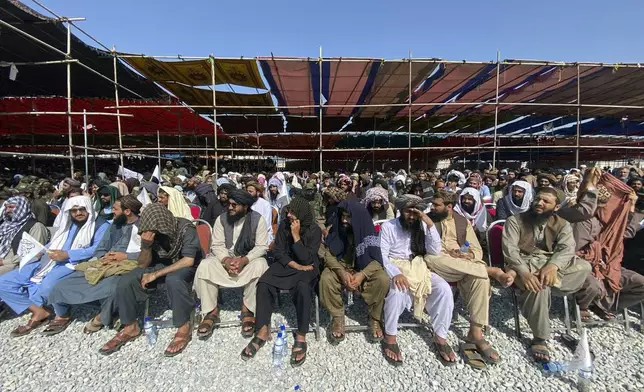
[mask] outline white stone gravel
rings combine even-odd
[[[96,352],[116,332],[107,329],[89,336],[82,334],[84,322],[90,318],[94,310],[87,307],[74,307],[74,316],[77,320],[63,333],[54,337],[43,337],[37,332],[23,338],[9,339],[9,332],[29,317],[14,318],[5,316],[0,323],[0,391],[292,391],[297,384],[304,391],[559,391],[576,390],[575,377],[545,377],[526,354],[525,344],[515,338],[511,299],[507,290],[494,289],[491,310],[491,331],[487,337],[503,357],[503,362],[483,372],[475,371],[461,362],[452,368],[443,367],[428,344],[431,340],[430,332],[424,329],[405,329],[400,332],[399,341],[405,362],[402,367],[394,368],[385,361],[378,345],[368,343],[363,333],[349,333],[346,340],[336,347],[329,345],[324,336],[318,343],[310,333],[307,363],[298,369],[288,368],[279,376],[272,370],[270,341],[254,359],[244,363],[239,354],[249,340],[241,337],[238,327],[217,329],[209,341],[193,340],[184,353],[174,358],[163,358],[163,350],[172,338],[173,330],[160,330],[158,345],[150,348],[143,336],[107,358]],[[604,391],[644,391],[644,335],[634,329],[626,331],[620,326],[589,328],[590,345],[596,354],[596,375],[591,390]],[[222,314],[222,320],[236,320],[240,303],[239,291],[226,290]],[[458,338],[468,331],[462,309],[451,330],[449,340],[456,350]],[[352,323],[366,321],[365,306],[357,299],[348,313]],[[553,299],[552,323],[558,328],[563,328],[561,299]],[[569,358],[572,354],[562,345],[554,340],[550,342],[555,360]],[[158,295],[152,303],[152,313],[157,315],[168,309],[164,297]],[[294,311],[290,299],[285,294],[282,309],[288,320],[294,320]],[[525,341],[530,337],[527,324],[522,320]],[[329,318],[322,309],[322,325],[327,325]]]

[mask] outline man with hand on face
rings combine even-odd
[[[345,322],[342,295],[343,286],[346,290],[360,293],[368,307],[369,314],[370,342],[380,342],[383,338],[383,332],[381,326],[383,322],[382,313],[385,297],[389,289],[389,278],[383,268],[379,240],[368,212],[362,205],[354,200],[340,202],[331,229],[325,240],[324,257],[325,268],[322,274],[320,284],[320,298],[323,305],[328,311],[332,318],[328,337],[332,344],[339,344],[345,337]],[[368,193],[379,188],[371,188]]]
[[[213,229],[213,239],[211,248],[213,255],[203,260],[198,269],[195,280],[195,289],[200,300],[204,318],[198,329],[198,335],[200,339],[207,339],[213,334],[213,324],[220,322],[218,302],[219,287],[229,288],[244,287],[242,310],[242,336],[251,337],[255,331],[256,291],[257,281],[268,268],[265,256],[268,248],[266,220],[257,212],[250,209],[255,200],[246,190],[234,190],[228,192],[228,212],[219,216]]]
[[[396,200],[396,207],[401,213],[400,217],[383,223],[380,230],[380,245],[384,268],[390,279],[390,288],[385,300],[384,310],[385,332],[382,344],[385,359],[394,366],[402,365],[403,360],[396,338],[399,318],[405,309],[411,310],[413,304],[415,318],[422,320],[424,310],[429,313],[434,333],[434,344],[439,354],[438,358],[446,367],[456,363],[455,354],[446,340],[451,321],[454,304],[452,292],[448,283],[438,275],[431,272],[425,260],[426,255],[440,255],[441,249],[440,237],[432,220],[423,211],[428,207],[421,198],[413,195],[401,195]]]
[[[306,335],[308,333],[311,315],[311,307],[314,289],[319,277],[319,264],[318,251],[320,247],[322,232],[315,222],[309,202],[301,196],[295,196],[286,208],[286,217],[280,223],[276,236],[274,248],[275,261],[261,277],[257,285],[256,301],[257,305],[257,330],[254,337],[241,354],[243,360],[247,360],[255,356],[256,352],[263,346],[270,337],[271,318],[274,301],[280,290],[290,290],[296,311],[298,328],[296,333],[290,362],[292,366],[299,366],[305,361],[307,352]]]
[[[538,362],[546,362],[550,360],[550,354],[546,341],[551,338],[549,311],[551,295],[564,296],[577,292],[582,286],[591,269],[590,263],[575,256],[576,245],[571,224],[555,214],[561,206],[561,197],[554,188],[540,188],[529,211],[512,216],[505,222],[502,239],[503,255],[507,266],[517,275],[515,281],[521,292],[520,297],[521,311],[527,319],[534,336],[531,345],[532,356]]]
[[[75,272],[67,278],[56,284],[49,297],[49,303],[53,305],[57,317],[49,323],[43,334],[50,336],[64,331],[72,321],[70,311],[71,305],[82,304],[97,301],[101,301],[101,311],[84,327],[84,333],[89,334],[100,330],[105,326],[110,327],[113,323],[113,316],[116,310],[113,298],[120,276],[132,270],[138,266],[137,260],[140,254],[141,241],[138,232],[139,215],[142,205],[134,196],[128,195],[119,198],[113,205],[114,221],[99,244],[94,254],[94,261],[78,264]]]
[[[118,311],[119,318],[124,328],[120,331],[98,351],[102,354],[108,355],[118,351],[122,346],[138,337],[142,333],[138,320],[138,302],[144,302],[151,294],[149,289],[154,287],[159,281],[164,281],[169,304],[171,305],[173,326],[177,328],[177,332],[163,354],[168,357],[177,355],[183,351],[191,340],[192,334],[190,316],[194,309],[194,300],[192,294],[193,279],[195,275],[196,266],[203,257],[203,252],[194,225],[187,219],[177,218],[165,207],[159,203],[149,204],[142,212],[139,222],[139,229],[141,240],[141,249],[138,259],[138,267],[122,276],[118,281],[116,289],[109,301],[113,301]]]

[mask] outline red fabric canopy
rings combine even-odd
[[[120,109],[122,114],[130,114],[134,117],[121,117],[121,127],[123,135],[139,135],[154,134],[158,131],[163,134],[213,135],[213,123],[205,119],[186,107],[178,106],[170,109],[150,108]],[[0,115],[0,135],[31,134],[47,134],[66,135],[68,131],[67,115],[63,114],[56,115]],[[21,98],[6,98],[0,99],[0,113],[33,112],[67,112],[67,99],[62,97],[23,97]],[[104,109],[115,105],[115,100],[89,98],[83,99],[73,98],[72,103],[72,112],[82,112],[86,110],[90,112],[115,113],[116,109]],[[87,123],[93,125],[93,131],[102,134],[118,134],[117,117],[104,115],[87,115]],[[83,115],[72,115],[72,133],[83,133]],[[129,101],[121,100],[119,105],[162,105],[166,103],[147,101]],[[218,125],[218,136],[227,137],[219,125]]]

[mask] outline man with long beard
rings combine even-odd
[[[377,186],[371,188],[366,192],[366,196],[362,202],[366,207],[373,222],[386,219],[393,219],[395,216],[392,206],[389,202],[387,190]]]
[[[528,321],[534,337],[530,345],[533,358],[540,363],[550,361],[550,353],[546,343],[551,336],[549,313],[551,295],[564,296],[577,292],[582,286],[591,269],[590,263],[575,256],[576,245],[571,225],[555,213],[561,206],[561,197],[554,188],[541,188],[535,197],[535,201],[529,211],[509,217],[504,225],[502,241],[503,253],[506,265],[517,275],[515,281],[521,292],[520,296],[521,310]]]
[[[533,199],[533,188],[527,181],[514,181],[511,185],[510,192],[496,203],[496,214],[495,218],[499,220],[503,220],[507,219],[511,216],[523,213],[529,210]]]
[[[264,218],[257,212],[250,209],[255,200],[246,190],[233,190],[228,193],[228,212],[219,216],[213,229],[213,241],[211,249],[214,255],[204,259],[198,267],[195,279],[195,289],[200,299],[204,318],[198,329],[198,335],[200,339],[207,339],[212,335],[214,324],[219,322],[218,296],[220,287],[229,288],[244,287],[242,310],[242,335],[246,337],[252,337],[255,331],[256,291],[257,281],[268,268],[265,256],[268,248],[266,223]]]
[[[269,202],[263,199],[264,188],[258,181],[248,181],[246,184],[246,191],[250,194],[254,201],[251,207],[252,210],[258,212],[265,220],[267,228],[267,245],[270,245],[273,241],[273,231],[272,227],[273,209]]]
[[[501,360],[499,355],[483,337],[483,328],[488,326],[489,316],[489,303],[490,277],[495,279],[505,286],[511,285],[513,281],[513,276],[496,267],[490,267],[482,260],[483,253],[473,227],[463,216],[455,212],[455,201],[458,196],[446,191],[440,191],[433,199],[432,209],[429,216],[433,221],[442,241],[440,255],[427,255],[426,260],[429,268],[448,282],[456,283],[467,307],[470,318],[470,329],[462,348],[465,356],[464,361],[471,366],[478,369],[484,369],[487,363],[496,364]],[[468,249],[467,253],[462,251],[464,244]]]
[[[394,366],[402,365],[403,359],[396,338],[399,318],[405,309],[410,310],[414,307],[414,317],[421,321],[424,309],[429,313],[434,333],[434,344],[438,352],[438,358],[446,367],[456,363],[454,352],[446,340],[454,305],[451,289],[448,283],[437,274],[431,273],[425,260],[426,255],[438,255],[441,250],[440,237],[432,220],[423,212],[427,207],[421,198],[414,195],[401,195],[396,200],[396,207],[401,213],[400,217],[383,223],[380,230],[380,245],[384,268],[391,280],[389,292],[385,299],[384,311],[385,331],[383,343],[383,352],[387,361]]]

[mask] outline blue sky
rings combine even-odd
[[[286,0],[258,1],[186,0],[180,1],[158,0],[41,0],[59,15],[88,18],[85,22],[77,22],[87,31],[109,47],[115,44],[118,50],[152,55],[227,56],[251,56],[263,55],[316,57],[321,44],[324,56],[373,57],[389,59],[407,57],[410,48],[414,57],[438,57],[451,60],[494,60],[498,49],[503,59],[514,58],[565,61],[644,62],[644,30],[641,24],[644,7],[643,0],[600,1],[596,0],[546,0],[538,1],[518,0],[458,1],[402,0],[386,1],[347,0],[305,1]],[[23,0],[27,5],[40,10],[31,0]]]

